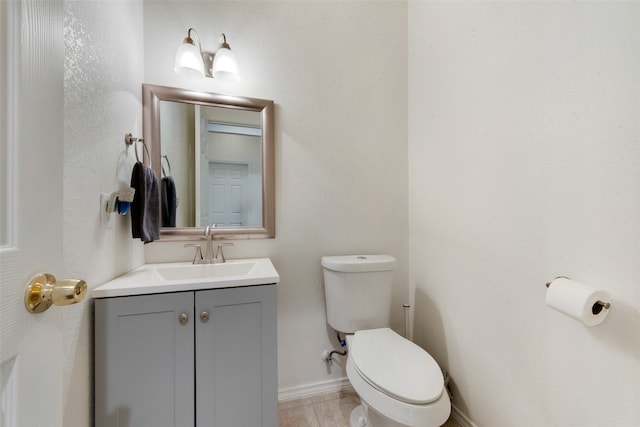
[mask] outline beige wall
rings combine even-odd
[[[480,426],[640,426],[640,197],[640,85],[640,2],[585,2],[409,2],[409,170],[411,281],[416,306],[415,336],[451,374],[454,385],[454,404]],[[545,283],[561,274],[608,290],[612,297],[612,311],[603,324],[590,329],[544,305]]]

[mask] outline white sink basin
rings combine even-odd
[[[129,272],[94,289],[90,295],[94,298],[98,298],[198,290],[273,284],[279,283],[279,276],[269,258],[229,260],[225,263],[219,264],[193,264],[189,262],[150,264],[146,264]]]
[[[168,281],[183,280],[195,280],[226,277],[233,276],[247,276],[256,265],[256,262],[228,262],[221,264],[210,264],[159,266],[155,268],[158,273],[163,279]]]

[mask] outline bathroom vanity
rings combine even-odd
[[[187,263],[153,264],[143,266],[94,290],[91,294],[95,299],[95,423],[96,427],[191,426],[233,427],[274,426],[278,425],[277,404],[277,362],[276,287],[279,277],[270,260],[266,259],[232,260],[224,264],[192,265]]]

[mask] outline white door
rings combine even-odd
[[[0,97],[2,122],[0,144],[0,223],[0,359],[0,427],[62,426],[64,363],[61,307],[53,307],[42,314],[29,314],[24,307],[24,291],[29,279],[37,273],[46,272],[56,275],[62,273],[63,105],[63,6],[61,1],[0,1],[1,31]]]
[[[244,163],[214,162],[212,160],[209,164],[209,218],[212,218],[212,223],[221,226],[229,226],[238,227],[247,225],[247,215],[248,193],[247,189],[248,179],[248,164]]]

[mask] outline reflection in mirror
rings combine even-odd
[[[165,196],[163,203],[174,206],[175,212],[167,208],[163,211],[163,226],[192,227],[204,227],[213,223],[218,227],[260,227],[262,223],[262,213],[261,116],[258,112],[182,103],[171,101],[160,101],[161,127],[161,172],[163,181],[173,180],[175,187],[175,202],[170,204]]]
[[[273,101],[235,97],[143,84],[144,124],[145,141],[150,142],[153,168],[161,179],[162,193],[162,222],[161,239],[201,236],[203,227],[216,223],[216,238],[253,238],[274,237],[273,140]]]

